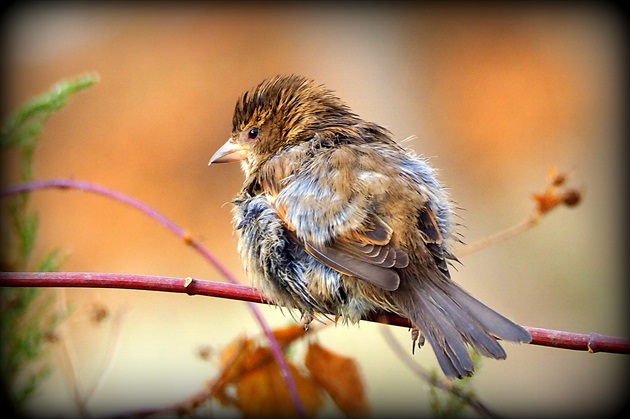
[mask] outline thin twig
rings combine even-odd
[[[547,184],[543,193],[536,193],[532,195],[535,205],[524,220],[508,228],[490,236],[485,237],[468,245],[457,253],[456,257],[462,257],[499,243],[514,237],[539,224],[544,215],[561,206],[574,207],[578,205],[582,199],[582,192],[578,189],[567,187],[566,183],[569,177],[569,173],[559,172],[552,166],[547,173]]]
[[[444,378],[440,378],[413,360],[409,354],[395,338],[389,328],[381,327],[381,333],[392,350],[395,354],[412,372],[431,385],[450,393],[466,402],[469,406],[479,413],[482,417],[493,418],[501,417],[492,412],[473,395],[462,391],[450,380]]]
[[[110,332],[113,336],[113,341],[111,338],[108,342],[107,352],[105,356],[105,362],[100,373],[96,375],[96,379],[90,387],[84,392],[85,403],[87,404],[91,397],[98,392],[111,372],[120,349],[122,340],[122,328],[125,311],[123,310],[117,312],[113,318]]]
[[[105,381],[109,374],[113,366],[119,350],[121,341],[121,329],[124,312],[120,311],[114,318],[112,326],[113,339],[108,340],[105,361],[100,372],[96,377],[91,386],[88,386],[87,390],[81,391],[79,387],[76,366],[76,353],[73,348],[71,339],[67,331],[67,322],[61,322],[59,329],[60,339],[58,340],[61,353],[62,362],[66,363],[66,377],[72,390],[72,395],[78,411],[81,417],[89,417],[88,403],[92,396],[98,391]],[[62,288],[58,299],[59,311],[66,314],[68,311],[65,288]]]
[[[72,390],[72,396],[80,416],[83,417],[89,417],[87,406],[87,401],[80,392],[76,367],[76,358],[71,346],[68,335],[66,322],[61,322],[59,326],[58,333],[62,336],[59,341],[62,361],[66,366],[65,370],[66,372],[66,378]],[[66,314],[68,310],[64,288],[60,291],[60,296],[57,300],[59,306],[59,311]]]
[[[489,236],[483,238],[469,244],[457,252],[457,257],[459,258],[479,251],[485,248],[492,246],[516,236],[537,225],[541,219],[541,214],[535,207],[526,218],[520,222],[506,229]]]

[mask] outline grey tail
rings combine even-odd
[[[506,359],[506,354],[496,337],[507,341],[527,343],[532,340],[529,332],[477,300],[452,281],[442,281],[438,284],[430,280],[421,282],[417,281],[402,281],[401,288],[395,294],[399,304],[407,316],[426,338],[432,347],[442,370],[449,378],[462,378],[473,374],[474,366],[468,349],[468,345],[484,356],[496,359]]]

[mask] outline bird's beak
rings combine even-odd
[[[248,149],[242,146],[235,143],[231,137],[211,158],[208,164],[209,166],[214,163],[226,163],[240,161],[246,158],[248,153]]]

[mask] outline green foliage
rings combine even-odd
[[[73,79],[62,81],[57,83],[47,92],[28,101],[22,105],[14,115],[10,116],[2,129],[2,134],[0,138],[0,149],[4,151],[7,148],[17,146],[27,151],[31,151],[35,144],[36,140],[42,129],[45,121],[51,113],[60,109],[65,105],[69,96],[99,81],[95,74],[84,74]],[[28,164],[27,160],[23,163]]]
[[[433,384],[429,388],[429,402],[434,417],[439,418],[453,418],[462,417],[464,409],[469,405],[469,400],[476,396],[472,387],[472,377],[466,377],[460,380],[452,382],[453,391],[446,393],[438,389]],[[471,348],[470,352],[473,362],[475,370],[479,372],[479,368],[481,361],[481,356]],[[433,383],[437,380],[437,372],[434,372]]]
[[[50,307],[52,300],[49,295],[43,295],[37,288],[9,288],[2,290],[2,361],[0,365],[0,372],[7,389],[10,389],[9,396],[14,404],[19,407],[23,405],[41,381],[49,375],[50,368],[45,361],[44,343],[54,337],[54,330],[58,322],[58,317],[50,314]],[[24,371],[28,365],[28,372]]]
[[[64,106],[71,95],[97,82],[97,77],[92,74],[84,74],[76,78],[56,83],[49,91],[26,102],[12,115],[8,119],[1,130],[0,141],[0,151],[16,150],[19,162],[21,181],[27,182],[33,180],[33,158],[38,136],[42,131],[44,123],[51,114]],[[3,266],[14,266],[20,269],[26,269],[31,255],[35,241],[38,224],[38,217],[36,213],[27,211],[29,196],[28,192],[11,198],[8,207],[8,214],[15,234],[9,237],[18,241],[17,245],[3,243],[3,251],[17,251],[15,263],[7,264],[9,260],[13,258],[11,254],[2,254],[2,260]]]
[[[20,409],[39,385],[50,374],[50,368],[45,361],[45,343],[55,338],[54,331],[60,319],[51,309],[52,298],[50,293],[44,293],[35,288],[3,288],[0,297],[0,371],[2,383],[14,405]],[[59,82],[47,92],[26,102],[9,118],[2,128],[0,138],[0,149],[3,153],[11,151],[19,161],[19,180],[26,182],[33,180],[33,159],[38,137],[48,116],[63,107],[71,95],[95,83],[97,79],[96,75],[86,74],[73,79]],[[37,236],[39,221],[37,212],[28,209],[29,193],[23,193],[8,200],[7,207],[2,209],[8,216],[7,226],[11,231],[3,232],[2,270],[28,270]],[[61,262],[58,250],[53,249],[36,266],[39,271],[54,271]]]

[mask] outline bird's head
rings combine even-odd
[[[309,79],[299,76],[278,76],[264,81],[251,90],[242,94],[237,101],[233,116],[231,137],[212,157],[209,164],[241,161],[246,175],[284,148],[313,139],[315,135],[332,138],[339,135],[360,123],[360,119],[331,91]]]

